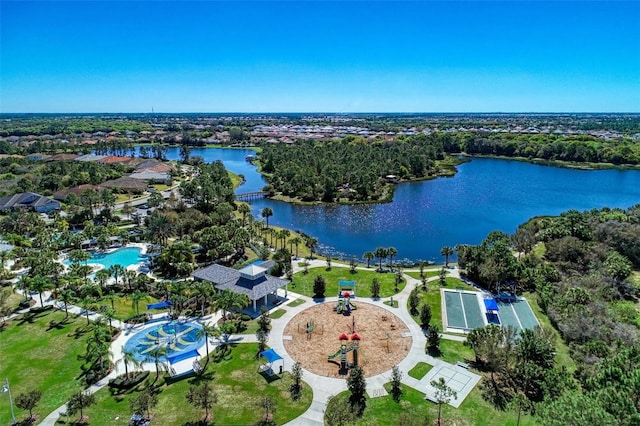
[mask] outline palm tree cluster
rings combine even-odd
[[[377,271],[382,273],[383,269],[383,261],[388,258],[388,264],[391,270],[393,270],[393,257],[397,255],[397,251],[395,247],[383,248],[385,247],[377,247],[373,252],[369,251],[364,253],[363,257],[367,262],[367,268],[369,268],[372,260],[377,258],[379,261]]]

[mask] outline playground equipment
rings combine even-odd
[[[323,334],[323,325],[319,324],[315,322],[314,318],[310,318],[306,323],[307,324],[302,323],[298,323],[298,333],[305,332],[307,336],[307,340],[311,340],[311,336],[314,332],[316,333]]]
[[[350,315],[351,311],[357,309],[357,306],[351,302],[349,298],[339,298],[338,303],[334,309],[338,314]]]
[[[338,286],[338,297],[341,298],[350,298],[355,296],[355,282],[353,281],[339,281]]]
[[[354,332],[350,337],[345,333],[341,333],[338,338],[341,343],[340,349],[336,353],[327,356],[329,362],[339,357],[340,359],[340,374],[346,374],[348,369],[358,366],[358,348],[361,338],[359,334]],[[349,352],[353,352],[352,364],[347,362],[347,355]]]

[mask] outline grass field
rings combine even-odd
[[[418,380],[422,379],[432,368],[433,366],[427,363],[423,362],[419,362],[407,373],[409,376]]]
[[[256,405],[262,396],[271,397],[276,403],[274,421],[278,424],[286,423],[306,411],[312,401],[312,390],[305,383],[300,401],[292,401],[288,390],[293,381],[287,372],[282,379],[269,381],[257,372],[261,362],[253,357],[257,350],[257,344],[239,344],[232,349],[231,356],[218,363],[210,362],[206,371],[202,377],[192,377],[168,384],[158,380],[156,389],[159,401],[158,406],[152,410],[154,424],[166,426],[190,424],[194,424],[203,417],[204,411],[187,404],[186,395],[191,385],[198,385],[207,380],[217,393],[218,402],[213,405],[214,423],[218,425],[246,425],[259,423],[263,410]],[[146,383],[137,390],[123,395],[112,395],[107,387],[96,393],[97,404],[85,411],[90,418],[90,423],[98,425],[127,425],[131,415],[130,402],[144,386],[150,385]],[[152,373],[148,381],[153,382],[156,373]]]
[[[403,393],[399,403],[394,402],[390,395],[378,398],[367,399],[367,407],[362,417],[357,421],[356,426],[372,426],[418,424],[430,425],[436,423],[438,411],[437,405],[424,400],[424,394],[412,388],[403,385]],[[442,421],[448,426],[469,426],[473,425],[482,426],[489,425],[512,426],[517,425],[517,413],[513,411],[501,411],[494,408],[487,402],[482,399],[481,391],[476,387],[467,397],[461,406],[457,409],[445,404],[442,409]],[[531,416],[523,415],[519,424],[523,426],[531,426],[539,424]],[[339,394],[336,398],[348,398],[348,390]],[[388,382],[385,386],[388,392],[391,388]],[[410,423],[408,419],[415,421]]]
[[[8,378],[14,399],[20,394],[32,390],[40,390],[43,398],[33,411],[43,418],[65,402],[70,395],[84,387],[84,383],[80,379],[82,361],[77,358],[83,354],[86,348],[87,328],[84,319],[71,317],[64,323],[64,312],[56,311],[47,311],[39,314],[23,314],[7,322],[7,326],[0,332],[0,379]],[[5,425],[11,424],[10,410],[5,399],[0,399],[0,424]],[[21,420],[29,413],[16,409],[16,417]]]
[[[296,307],[305,303],[305,300],[301,299],[297,299],[287,304],[287,306],[294,307]]]
[[[440,288],[443,288],[438,282],[431,282],[427,284],[427,291],[425,292],[421,290],[419,292],[420,302],[420,306],[426,303],[430,306],[432,314],[431,324],[436,324],[442,331],[442,312]],[[466,290],[475,291],[477,290],[457,278],[451,277],[447,277],[445,281],[447,286],[445,288],[454,289],[460,287]],[[419,315],[412,316],[416,323],[420,324],[420,320]],[[421,284],[417,286],[421,289]]]
[[[434,276],[439,276],[440,272],[439,270],[425,270],[423,275],[427,278],[436,277]],[[418,272],[409,271],[411,272],[406,272],[406,274],[415,279],[420,280],[421,280],[420,274],[418,270]],[[448,276],[449,272],[450,271],[446,270]]]
[[[397,292],[394,291],[395,275],[392,273],[378,273],[374,271],[357,270],[352,274],[349,268],[334,266],[329,270],[324,267],[309,268],[307,275],[302,272],[294,273],[293,280],[294,285],[290,286],[291,290],[304,295],[311,297],[313,296],[313,285],[315,278],[319,275],[323,276],[326,282],[326,287],[325,296],[332,297],[338,295],[338,281],[356,281],[355,291],[356,297],[371,297],[371,284],[375,276],[381,284],[380,297],[388,297],[393,295]],[[398,289],[400,292],[405,287],[404,281],[399,284]]]

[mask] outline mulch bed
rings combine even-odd
[[[339,363],[340,357],[334,358],[335,363],[328,361],[328,356],[340,350],[341,344],[338,337],[342,332],[351,335],[355,317],[355,330],[361,337],[358,347],[359,365],[363,368],[366,378],[385,372],[398,364],[407,356],[412,345],[412,337],[403,337],[403,333],[409,332],[408,328],[397,316],[382,308],[355,299],[356,309],[348,316],[336,313],[333,309],[337,303],[324,303],[314,306],[299,313],[285,326],[284,335],[291,336],[291,340],[284,339],[284,346],[289,355],[305,369],[319,375],[330,377],[341,377]],[[312,333],[307,333],[307,324],[315,323]],[[347,354],[347,362],[353,362],[352,352]]]

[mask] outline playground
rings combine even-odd
[[[407,356],[412,345],[412,338],[406,324],[388,310],[362,301],[357,301],[357,309],[352,310],[348,316],[343,311],[337,312],[337,302],[328,302],[316,305],[301,312],[291,319],[284,329],[283,342],[288,354],[310,372],[327,377],[344,377],[348,369],[344,365],[350,366],[356,363],[363,368],[366,377],[371,377],[389,370]],[[357,336],[354,338],[354,325]]]

